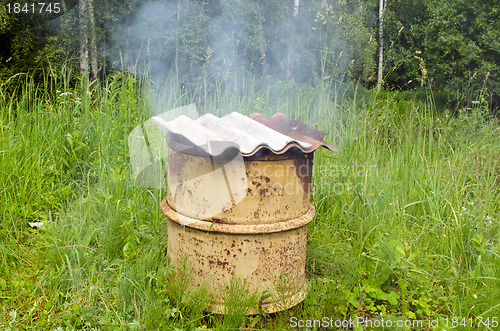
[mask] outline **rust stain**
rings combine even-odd
[[[223,270],[228,264],[229,266],[229,262],[223,262],[219,260],[208,260],[210,268],[217,266],[218,267],[222,267]]]
[[[298,158],[294,160],[294,164],[297,177],[300,179],[304,193],[308,196],[310,195],[311,189],[312,178],[313,162],[312,153],[309,159],[306,153],[304,158]]]

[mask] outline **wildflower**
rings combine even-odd
[[[374,132],[375,134],[379,134],[379,132],[375,130]]]
[[[487,247],[491,249],[492,247],[491,242],[491,238],[488,238],[488,243]]]
[[[475,298],[477,298],[477,295],[475,294],[472,296]]]

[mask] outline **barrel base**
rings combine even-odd
[[[269,314],[285,310],[293,307],[297,305],[302,302],[306,298],[309,288],[309,284],[306,282],[302,288],[296,293],[284,300],[276,302],[265,302],[260,305],[260,309],[265,313]],[[220,303],[216,303],[205,310],[208,312],[218,314],[226,314],[226,305],[222,302]],[[247,311],[247,315],[257,315],[260,313],[259,310],[254,309],[250,309]]]
[[[307,236],[307,224],[312,218],[314,214],[314,208],[300,219],[296,219],[280,222],[283,227],[284,231],[276,231],[275,227],[269,228],[270,232],[240,231],[244,226],[240,224],[234,226],[227,224],[223,227],[206,227],[199,224],[203,221],[186,225],[181,225],[167,202],[163,200],[161,206],[162,211],[169,216],[168,223],[168,243],[167,252],[173,265],[178,266],[188,262],[193,273],[193,286],[200,286],[204,283],[210,284],[211,292],[215,295],[214,304],[209,307],[208,311],[224,315],[225,311],[224,298],[230,286],[231,280],[236,278],[245,281],[248,294],[265,295],[260,304],[262,310],[268,313],[272,313],[288,309],[303,301],[307,293],[308,286],[306,282],[305,271]],[[246,313],[250,315],[259,313],[255,308]],[[257,227],[259,231],[265,231],[266,227]],[[247,225],[255,230],[256,225]]]

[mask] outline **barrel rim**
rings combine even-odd
[[[230,148],[220,155],[212,156],[205,152],[200,148],[192,144],[184,138],[184,139],[173,134],[168,134],[166,140],[170,150],[176,153],[188,155],[194,157],[211,158],[219,160],[232,160],[239,155],[241,155],[245,161],[268,161],[291,160],[301,158],[309,158],[313,160],[314,152],[304,152],[299,148],[288,145],[279,153],[275,152],[267,146],[262,146],[262,148],[254,154],[250,155],[243,155],[237,148]]]
[[[172,209],[167,202],[167,196],[161,200],[160,207],[161,211],[172,221],[180,225],[199,230],[209,232],[215,232],[235,234],[260,234],[281,232],[298,228],[308,224],[314,218],[315,212],[315,208],[312,204],[306,213],[299,217],[279,222],[262,224],[232,224],[212,222],[201,220],[182,215],[187,224],[182,224],[179,218],[179,213]]]

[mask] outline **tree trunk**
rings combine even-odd
[[[377,90],[380,90],[382,86],[383,80],[383,64],[384,38],[383,31],[384,13],[386,5],[386,0],[380,0],[379,9],[379,54],[378,73]]]
[[[264,77],[268,76],[268,72],[269,66],[266,55],[266,51],[263,45],[262,44],[260,48],[261,58],[262,72],[262,76]],[[259,27],[260,25],[260,30],[263,34],[264,28],[263,30],[262,18],[260,18]]]
[[[179,33],[177,32],[176,40],[175,57],[174,63],[176,76],[178,73],[179,63]],[[181,26],[180,25],[181,4],[181,0],[178,0],[177,7],[177,27]]]
[[[289,79],[293,79],[293,69],[295,60],[295,56],[296,52],[294,43],[295,41],[295,36],[297,29],[296,19],[298,16],[299,12],[300,0],[294,0],[293,14],[293,18],[294,18],[292,21],[294,25],[291,28],[291,35],[288,52],[287,65],[287,78]]]
[[[98,69],[97,49],[96,42],[96,31],[94,16],[94,0],[88,0],[88,7],[89,27],[90,55],[91,73],[90,71],[91,76],[91,80],[97,79]]]
[[[80,74],[86,81],[88,84],[89,70],[90,72],[89,65],[89,44],[88,35],[87,12],[87,0],[81,0],[79,3],[79,16],[80,38]]]

